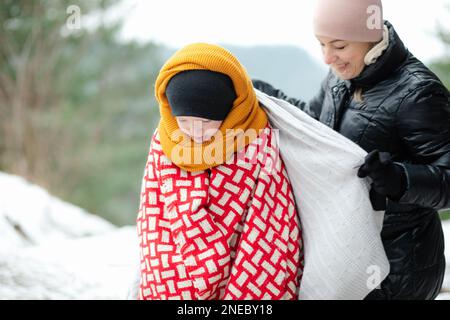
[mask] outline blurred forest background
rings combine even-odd
[[[134,224],[138,208],[140,185],[151,136],[159,120],[159,112],[154,98],[153,85],[161,65],[178,48],[168,48],[158,44],[119,40],[122,19],[108,19],[110,10],[114,8],[120,0],[33,0],[1,0],[0,6],[0,171],[19,175],[47,189],[50,193],[102,217],[119,226]],[[301,49],[294,47],[237,47],[224,45],[236,55],[254,78],[262,78],[285,90],[289,95],[308,100],[317,90],[326,70]],[[450,89],[450,54],[429,64]],[[72,19],[75,11],[67,11],[74,2],[80,9],[83,23],[79,26]],[[450,30],[436,30],[436,35],[450,48]],[[449,219],[450,212],[441,216]]]

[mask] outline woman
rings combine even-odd
[[[370,196],[375,209],[385,211],[382,239],[390,264],[390,274],[382,283],[380,288],[371,292],[365,299],[434,299],[440,291],[445,271],[444,243],[442,227],[437,211],[450,206],[450,112],[449,93],[438,78],[408,51],[389,22],[383,21],[381,0],[319,0],[315,11],[314,32],[322,48],[324,62],[332,69],[324,80],[317,96],[307,103],[288,97],[281,91],[262,81],[254,80],[254,87],[268,94],[288,101],[356,143],[369,153],[358,172],[360,178],[370,177],[372,181]]]
[[[260,106],[246,71],[230,53],[221,47],[200,43],[187,46],[174,54],[161,69],[155,85],[156,96],[160,106],[161,120],[153,136],[143,179],[140,208],[137,223],[141,252],[141,275],[139,299],[296,299],[299,289],[303,258],[300,225],[290,184],[282,161],[278,154],[266,114]]]

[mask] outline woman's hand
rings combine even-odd
[[[382,210],[382,202],[379,196],[388,197],[392,200],[397,201],[402,197],[406,189],[407,181],[405,170],[402,165],[392,161],[391,156],[389,153],[374,150],[368,154],[365,158],[364,164],[359,169],[357,175],[361,178],[371,177],[372,181],[371,187],[372,188],[370,196],[372,204],[375,210]]]

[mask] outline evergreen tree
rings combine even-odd
[[[121,21],[110,21],[109,12],[117,4],[117,0],[65,0],[61,1],[41,0],[2,0],[0,4],[0,72],[0,170],[19,175],[46,188],[52,193],[102,216],[119,225],[133,223],[137,212],[140,184],[151,135],[158,119],[158,112],[153,96],[152,86],[162,62],[159,49],[156,45],[120,41]]]

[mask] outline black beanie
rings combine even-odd
[[[165,91],[173,116],[191,116],[204,118],[212,120],[224,120],[231,109],[236,98],[236,95],[232,81],[227,75],[221,73],[208,70],[189,70],[178,73],[170,79]]]

